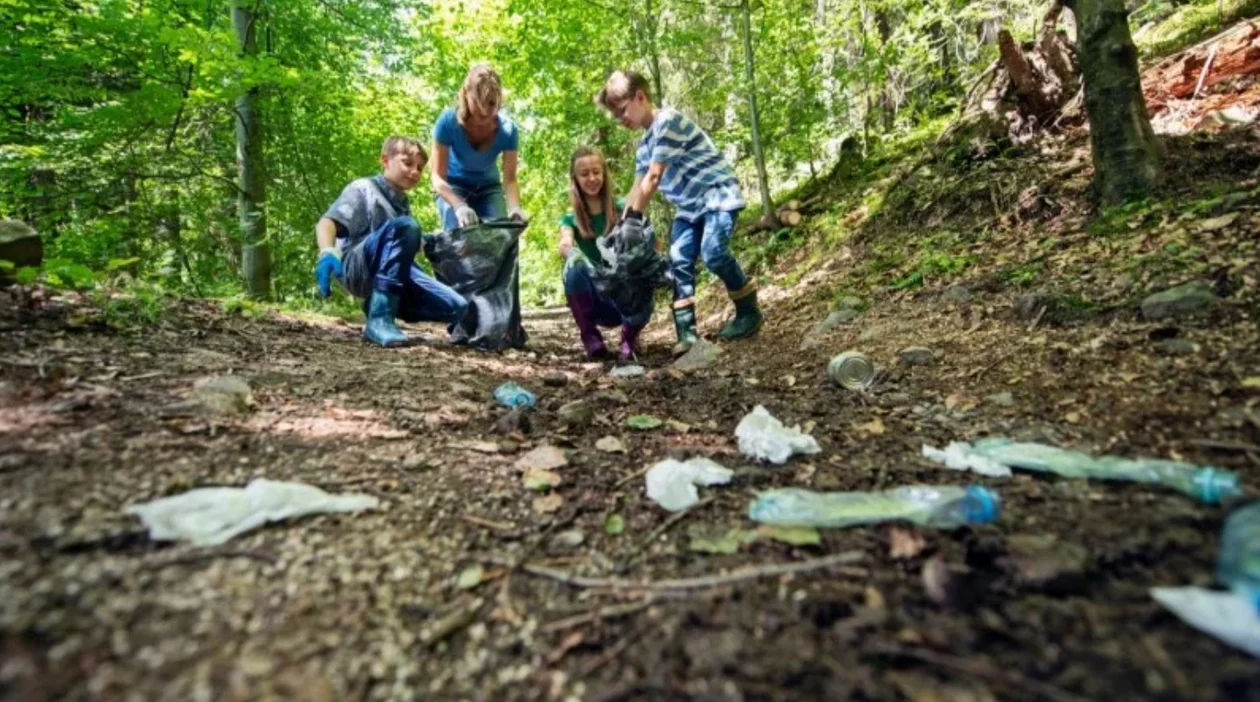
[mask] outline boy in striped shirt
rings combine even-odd
[[[654,106],[646,77],[635,71],[614,72],[596,96],[594,101],[627,128],[645,130],[636,153],[636,180],[626,199],[626,222],[641,221],[644,209],[658,189],[677,210],[670,237],[670,260],[674,278],[674,317],[678,342],[674,349],[675,356],[683,354],[697,341],[695,307],[696,259],[702,255],[706,267],[722,280],[735,307],[736,317],[718,332],[719,339],[730,340],[750,337],[760,329],[764,318],[757,305],[755,282],[747,277],[731,253],[729,243],[739,211],[745,207],[734,171],[706,133],[694,122],[674,109]]]

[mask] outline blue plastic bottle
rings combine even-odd
[[[533,407],[536,402],[536,396],[515,382],[510,381],[502,384],[494,391],[494,398],[503,405],[510,408],[526,408]]]
[[[1217,576],[1220,581],[1255,604],[1260,616],[1260,501],[1235,510],[1227,519],[1222,534],[1217,565]]]
[[[1000,513],[1000,499],[996,493],[978,484],[965,487],[947,486],[906,486],[882,492],[854,492],[820,493],[794,488],[777,489],[761,493],[749,508],[749,518],[764,523],[787,526],[842,527],[896,520],[907,521],[926,527],[952,528],[968,524],[980,524],[995,521]]]

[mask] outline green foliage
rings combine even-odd
[[[428,139],[435,116],[452,103],[469,64],[488,59],[500,70],[506,90],[505,113],[522,125],[521,196],[533,222],[522,241],[521,278],[526,303],[558,303],[562,298],[556,220],[567,208],[568,155],[580,144],[596,145],[607,154],[615,189],[624,194],[633,182],[635,135],[597,110],[591,98],[612,68],[629,67],[650,75],[660,103],[680,108],[695,118],[734,162],[748,200],[757,191],[737,15],[728,4],[680,0],[487,0],[455,3],[403,0],[381,3],[293,1],[258,4],[258,56],[242,56],[232,30],[229,4],[182,0],[93,0],[77,3],[5,0],[0,5],[7,46],[0,53],[0,215],[24,219],[44,235],[49,263],[39,272],[18,271],[60,286],[85,288],[122,272],[174,294],[232,299],[241,290],[234,102],[244,91],[259,88],[267,178],[267,213],[275,295],[291,308],[354,316],[358,308],[351,299],[316,300],[313,287],[314,224],[348,180],[377,171],[379,144],[393,132]],[[772,190],[795,193],[824,179],[846,144],[863,177],[881,174],[897,154],[919,147],[938,132],[996,51],[987,38],[1000,26],[1029,39],[1045,3],[1021,0],[969,3],[963,0],[769,0],[753,5],[752,29],[761,126]],[[966,255],[915,251],[881,270],[882,284],[911,285],[956,274],[970,263]],[[741,243],[752,267],[770,264],[803,244],[804,228]],[[428,231],[439,226],[427,184],[412,193],[413,212]],[[859,203],[870,217],[896,207],[874,188]],[[1194,25],[1207,2],[1198,0],[1171,15]],[[838,225],[808,229],[832,243],[848,234]],[[1150,17],[1166,16],[1166,0],[1139,5]],[[1254,7],[1257,0],[1226,0],[1227,13]],[[667,231],[670,211],[658,205],[651,214]]]

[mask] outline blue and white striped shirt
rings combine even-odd
[[[640,178],[647,174],[651,162],[667,163],[658,188],[663,196],[677,208],[676,216],[692,222],[701,218],[706,211],[736,211],[746,207],[733,169],[706,133],[693,121],[672,108],[662,108],[657,111],[652,123],[641,140],[636,153],[636,173]]]

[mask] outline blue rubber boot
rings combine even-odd
[[[384,347],[391,347],[404,345],[407,341],[407,337],[397,326],[395,322],[400,300],[398,295],[390,294],[378,290],[373,292],[367,306],[367,319],[364,331],[364,338],[371,343]]]

